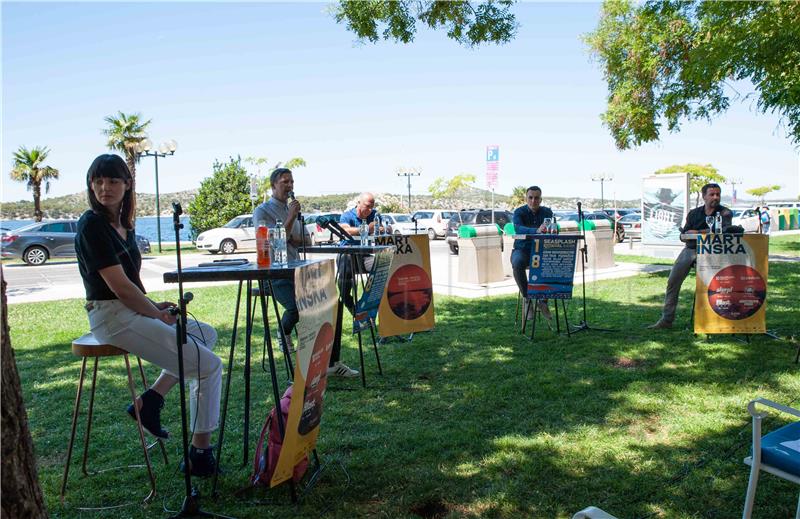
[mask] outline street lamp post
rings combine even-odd
[[[398,177],[407,177],[408,199],[409,212],[411,212],[411,176],[419,176],[422,174],[416,169],[407,170],[404,168],[400,168],[397,174]]]
[[[604,209],[604,181],[613,181],[613,174],[605,173],[595,174],[591,177],[592,181],[599,181],[601,184],[601,209],[605,210]]]
[[[156,201],[156,210],[158,246],[159,253],[162,252],[160,218],[159,183],[158,176],[158,158],[174,155],[177,148],[177,142],[173,140],[166,141],[159,146],[157,150],[152,150],[152,143],[148,137],[135,146],[135,150],[138,156],[152,156],[155,160],[155,179]]]

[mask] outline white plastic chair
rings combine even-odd
[[[617,519],[616,517],[611,515],[596,507],[590,506],[580,511],[573,515],[572,519]]]
[[[760,471],[764,471],[800,485],[800,421],[794,422],[784,426],[762,437],[761,432],[762,419],[767,415],[756,410],[758,404],[778,410],[794,416],[800,419],[800,410],[779,404],[763,398],[758,398],[748,403],[748,411],[753,418],[753,435],[751,456],[745,458],[744,463],[751,466],[751,470],[742,519],[750,519],[751,515]],[[800,519],[800,497],[795,518]]]

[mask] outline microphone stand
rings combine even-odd
[[[302,218],[302,214],[299,210],[296,220],[300,222],[302,231],[301,232],[301,244],[304,262],[307,259],[306,254],[305,231],[305,226],[304,222]],[[293,191],[288,194],[292,200],[296,200],[295,196]],[[287,242],[290,238],[291,232],[287,239]],[[294,227],[294,225],[291,226]],[[288,262],[288,256],[287,259]]]
[[[581,258],[582,288],[582,306],[583,318],[581,322],[572,326],[574,333],[591,330],[600,331],[616,331],[611,329],[599,328],[592,327],[588,324],[586,306],[586,287],[585,264],[588,260],[588,250],[586,241],[585,224],[583,216],[582,205],[579,200],[577,203],[579,226],[582,238],[582,247],[580,248]]]
[[[173,202],[173,221],[176,243],[177,279],[179,294],[179,307],[172,310],[173,315],[177,314],[176,335],[178,359],[182,436],[184,470],[185,496],[180,511],[170,518],[199,517],[214,517],[230,519],[226,516],[202,511],[200,507],[200,496],[198,490],[192,486],[190,462],[189,458],[188,431],[185,395],[186,391],[185,382],[185,374],[183,358],[183,346],[187,340],[187,305],[193,298],[192,292],[183,293],[180,239],[180,229],[184,227],[179,218],[183,211],[179,202]]]

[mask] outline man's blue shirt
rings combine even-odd
[[[339,224],[347,224],[353,227],[359,227],[361,223],[361,219],[357,215],[355,207],[344,212],[340,217]],[[369,224],[373,222],[375,218],[376,214],[376,210],[372,209],[366,220],[366,223]]]
[[[515,210],[513,214],[512,221],[516,234],[539,234],[538,228],[543,224],[545,218],[552,218],[553,214],[550,208],[541,205],[535,213],[526,205],[523,205]],[[532,244],[530,240],[515,240],[514,245],[514,250],[523,250],[530,251]]]

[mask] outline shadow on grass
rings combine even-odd
[[[204,508],[243,517],[565,517],[593,503],[620,517],[732,517],[740,513],[748,471],[741,463],[750,437],[745,404],[751,397],[764,396],[790,403],[800,389],[791,349],[757,336],[747,345],[722,335],[707,342],[680,328],[655,333],[642,327],[658,318],[667,275],[656,274],[623,281],[598,283],[587,287],[587,313],[590,323],[619,329],[614,333],[586,332],[568,338],[539,327],[535,343],[521,336],[513,324],[515,297],[472,300],[437,298],[437,325],[434,331],[415,335],[413,342],[380,346],[385,376],[378,377],[373,355],[366,351],[368,389],[361,389],[359,379],[331,379],[318,447],[323,461],[342,460],[352,479],[349,484],[341,472],[324,477],[307,501],[293,509],[285,487],[272,492],[273,505],[256,506],[255,497],[240,499],[231,496],[248,481],[249,467],[242,468],[244,348],[238,343],[225,443],[220,500],[205,499]],[[24,309],[15,307],[11,326],[25,339],[14,340],[47,503],[53,516],[74,517],[74,502],[119,502],[147,487],[144,472],[109,473],[89,479],[80,478],[76,452],[66,508],[57,504],[79,364],[69,351],[69,339],[85,331],[85,317],[66,303],[50,304],[61,311],[62,329],[48,341],[38,345]],[[123,412],[128,400],[122,360],[116,358],[102,364],[90,458],[97,467],[140,460],[133,423]],[[797,318],[794,293],[800,266],[770,266],[769,328],[789,329]],[[176,508],[182,491],[180,474],[175,471],[180,452],[178,391],[168,394],[163,420],[175,437],[169,443],[170,465],[154,460],[160,493]],[[226,360],[230,343],[234,287],[197,290],[196,314],[207,319],[221,332],[216,352]],[[269,376],[260,370],[261,340],[255,340],[249,455],[272,402]],[[775,516],[790,516],[795,489],[765,475],[760,484],[756,509],[770,506]],[[359,363],[354,339],[345,332],[342,361],[354,366]],[[160,514],[160,506],[128,509],[123,517],[150,517]],[[688,280],[681,295],[681,310],[687,319],[692,290]],[[582,308],[575,299],[569,307],[571,323],[580,320]],[[148,365],[148,378],[153,381],[159,370]],[[279,383],[285,388],[285,370],[278,368]],[[207,496],[210,483],[200,481],[201,491]],[[264,331],[257,322],[254,336]],[[232,301],[227,310],[219,301]]]

